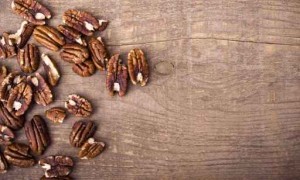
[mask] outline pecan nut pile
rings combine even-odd
[[[48,131],[48,129],[45,122],[40,116],[36,115],[35,115],[31,121],[26,122],[24,127],[25,131],[25,134],[29,143],[31,150],[35,153],[39,155],[43,154],[43,153],[49,145],[50,143],[50,139]]]
[[[7,146],[6,147],[4,152],[4,156],[7,160],[9,164],[20,167],[25,168],[33,166],[35,163],[34,157],[29,153],[30,149],[27,145],[19,143],[14,143]]]
[[[103,152],[105,145],[105,143],[103,142],[97,142],[93,139],[95,138],[90,138],[82,145],[81,149],[78,154],[79,158],[84,159],[89,159],[94,158],[99,155],[99,154]]]
[[[34,101],[38,104],[45,106],[53,102],[53,95],[51,90],[44,78],[38,73],[35,73],[35,76],[29,76],[28,75],[27,80],[32,83],[33,91]]]
[[[65,40],[63,35],[56,29],[54,27],[43,25],[45,26],[37,26],[34,31],[33,34],[34,37],[37,42],[49,49],[53,51],[58,51],[62,45],[63,46],[65,44]]]
[[[23,21],[20,28],[16,33],[12,34],[9,35],[9,37],[18,48],[23,48],[26,44],[30,38],[34,30],[35,26],[34,24],[30,23],[27,21]]]
[[[89,60],[87,60],[79,64],[73,64],[72,68],[73,72],[74,72],[79,75],[83,77],[87,77],[92,75],[94,74],[96,69],[95,70],[95,66],[93,62]]]
[[[26,20],[34,24],[39,25],[44,25],[45,23],[45,19],[49,19],[51,18],[51,14],[49,10],[44,6],[38,2],[34,0],[13,0],[11,5],[14,12],[22,17]]]
[[[78,44],[73,43],[71,44],[67,44],[63,46],[63,49],[60,55],[63,60],[67,62],[72,63],[78,64],[84,62],[89,57],[89,53],[87,48],[83,46]]]
[[[40,60],[39,53],[39,51],[37,47],[33,44],[27,44],[24,49],[19,49],[17,58],[18,62],[19,65],[22,71],[26,73],[32,73],[38,69]]]
[[[108,60],[108,53],[105,47],[105,45],[101,37],[96,38],[92,37],[89,42],[88,45],[90,51],[92,55],[92,59],[95,65],[98,69],[102,71],[107,69]]]
[[[135,85],[139,83],[140,83],[141,86],[145,86],[147,83],[149,75],[149,70],[147,61],[142,50],[140,49],[134,49],[130,51],[128,55],[128,69],[130,78],[132,83]]]
[[[85,35],[90,36],[93,34],[93,31],[98,30],[98,29],[102,31],[105,30],[106,26],[108,25],[108,21],[106,20],[97,20],[94,16],[89,13],[86,12],[73,9],[70,9],[65,12],[63,16],[63,22],[67,25],[75,29]]]
[[[49,156],[39,160],[39,164],[45,171],[45,177],[48,178],[57,178],[59,179],[69,175],[70,174],[72,170],[74,165],[73,161],[70,157],[66,156]]]
[[[10,58],[15,56],[17,54],[16,51],[15,47],[12,41],[9,37],[9,34],[7,33],[3,33],[1,38],[0,39],[0,59]]]
[[[11,144],[15,137],[14,134],[11,129],[6,126],[0,124],[0,144],[2,144],[6,145]]]
[[[43,61],[42,62],[43,66],[48,78],[48,81],[51,86],[55,86],[57,85],[59,80],[61,76],[56,64],[54,60],[50,59],[48,55],[44,54],[42,54],[41,57]]]
[[[126,94],[127,88],[128,82],[127,84],[128,75],[127,68],[126,66],[122,64],[122,60],[119,58],[119,54],[115,54],[117,55],[112,56],[108,63],[108,66],[106,80],[106,86],[111,96],[115,95],[114,94],[114,92],[118,92],[119,96],[123,96]]]
[[[81,97],[80,96],[75,94],[72,94],[68,96],[68,100],[65,102],[65,106],[69,112],[75,115],[75,116],[82,117],[87,117],[91,115],[93,109],[91,103],[87,100],[85,98]]]
[[[47,110],[45,113],[46,118],[55,123],[63,123],[63,122],[66,117],[66,110],[64,108],[58,107],[54,107],[52,108]]]
[[[80,147],[91,137],[92,137],[96,129],[96,126],[92,121],[88,120],[82,120],[75,122],[72,128],[72,130],[70,134],[69,141],[70,139],[70,144],[75,147]]]

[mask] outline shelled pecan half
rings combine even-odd
[[[67,38],[65,39],[70,41],[67,43],[71,43],[75,42],[81,45],[86,46],[87,44],[84,38],[83,38],[81,33],[71,27],[64,25],[60,25],[56,28]]]
[[[83,145],[80,150],[78,156],[82,159],[89,159],[94,158],[100,154],[101,154],[104,149],[105,145],[105,143],[103,142],[96,142],[94,138],[89,138]]]
[[[8,168],[8,164],[7,161],[2,153],[0,151],[0,174],[6,173]]]
[[[108,90],[110,95],[113,96],[114,94],[114,92],[118,92],[119,96],[123,96],[126,94],[128,83],[127,81],[128,77],[127,67],[124,65],[123,65],[122,61],[119,57],[119,54],[115,54],[117,55],[112,56],[109,61],[108,63],[108,67],[106,79],[106,87]]]
[[[0,144],[2,144],[6,145],[11,144],[15,137],[14,134],[10,128],[4,125],[1,125],[0,123]]]
[[[23,127],[25,119],[24,116],[17,116],[14,114],[8,111],[4,106],[2,102],[0,102],[0,118],[1,122],[10,128],[14,130],[18,130]]]
[[[30,154],[30,150],[29,146],[24,144],[18,143],[14,143],[7,146],[6,147],[4,153],[4,155],[8,162],[13,165],[16,166],[23,168],[27,168],[33,166],[35,163],[34,157]]]
[[[66,117],[66,110],[64,108],[58,107],[53,107],[53,108],[46,110],[45,114],[46,118],[55,123],[63,123],[63,122]]]
[[[45,19],[49,19],[51,18],[51,14],[49,10],[44,6],[38,2],[34,0],[13,0],[11,6],[14,12],[22,17],[26,20],[34,24],[39,25],[44,25],[45,23]]]
[[[67,108],[68,112],[69,112],[75,115],[75,116],[82,117],[87,117],[91,115],[93,109],[91,103],[86,99],[75,94],[72,94],[68,96],[68,100],[65,103],[65,108]]]
[[[62,177],[68,176],[71,172],[73,168],[74,164],[74,163],[71,157],[67,156],[64,156],[59,155],[55,156],[49,156],[42,158],[39,160],[39,164],[45,171],[45,178],[54,178],[59,179]],[[64,179],[63,177],[62,179]]]
[[[17,58],[18,62],[19,65],[22,71],[26,73],[32,73],[38,69],[40,61],[39,51],[37,47],[33,44],[27,44],[23,49],[19,49]]]
[[[139,83],[140,83],[141,86],[145,86],[147,84],[149,75],[149,70],[147,61],[142,50],[140,49],[133,49],[129,52],[128,57],[128,69],[130,78],[132,83],[135,85]]]
[[[3,33],[1,38],[0,36],[0,59],[10,58],[16,55],[17,54],[16,51],[15,47],[12,41],[9,37],[9,34],[8,33],[4,33]]]
[[[92,137],[96,129],[96,126],[92,121],[88,120],[82,120],[75,122],[72,128],[72,130],[70,134],[69,141],[70,139],[70,144],[75,147],[80,147],[91,137]]]
[[[88,45],[90,51],[92,55],[92,59],[95,65],[98,69],[102,71],[107,69],[108,59],[109,61],[108,56],[109,56],[104,43],[101,37],[96,38],[92,37],[89,42]]]
[[[70,43],[72,44],[67,44],[63,46],[63,50],[61,51],[60,55],[63,60],[67,62],[72,63],[78,64],[84,62],[89,57],[89,53],[87,48],[86,47],[75,43]]]
[[[73,64],[72,68],[73,72],[74,72],[79,75],[83,77],[87,77],[93,75],[95,72],[95,67],[94,63],[91,60],[87,60],[79,64]]]

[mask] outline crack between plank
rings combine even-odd
[[[233,39],[217,38],[212,38],[206,37],[208,38],[181,38],[169,39],[154,41],[143,42],[131,43],[127,43],[113,44],[107,43],[107,46],[112,46],[110,47],[119,46],[126,46],[143,45],[147,44],[160,43],[169,42],[183,40],[221,40],[233,42],[250,43],[261,44],[276,45],[289,46],[296,47],[300,47],[300,44],[294,44],[276,43],[260,41],[242,40]]]

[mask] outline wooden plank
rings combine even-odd
[[[300,57],[299,34],[299,4],[296,0],[287,2],[278,0],[270,1],[199,1],[195,2],[175,1],[97,1],[96,5],[91,5],[93,1],[60,1],[48,2],[56,15],[50,24],[56,25],[61,22],[60,17],[64,10],[75,7],[88,10],[98,15],[102,14],[112,21],[108,29],[103,35],[106,39],[111,53],[121,52],[123,59],[126,59],[126,53],[131,49],[138,46],[145,50],[151,69],[151,77],[149,85],[143,88],[131,86],[126,98],[109,97],[105,89],[105,74],[98,72],[90,78],[80,78],[73,73],[70,65],[62,61],[56,53],[50,52],[51,56],[57,61],[63,74],[60,84],[55,90],[56,102],[50,106],[63,106],[63,102],[69,93],[78,93],[90,99],[96,109],[91,118],[99,125],[96,137],[107,142],[108,146],[105,152],[98,158],[88,161],[76,159],[76,167],[72,175],[77,179],[148,179],[295,179],[300,176],[300,123]],[[61,154],[76,156],[78,150],[69,146],[68,137],[72,124],[80,118],[69,117],[63,125],[49,124],[53,142],[44,155]],[[13,168],[7,173],[0,175],[0,179],[38,179],[44,173],[39,166],[27,169]],[[18,28],[19,18],[9,13],[11,9],[5,8],[0,14],[0,29],[4,31]],[[36,106],[27,115],[28,120],[35,114],[42,114],[47,108]],[[2,62],[12,69],[19,69],[13,59]],[[27,142],[21,130],[17,141]],[[7,7],[10,1],[1,1],[0,5]],[[39,48],[44,52],[49,52],[43,48]]]

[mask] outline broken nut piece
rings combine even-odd
[[[79,96],[80,95],[72,94],[68,96],[68,100],[65,103],[65,109],[66,107],[68,111],[76,116],[81,117],[87,117],[91,115],[93,108],[92,110],[92,106],[90,102],[84,98]]]
[[[82,159],[90,159],[94,158],[103,152],[105,145],[105,143],[103,142],[96,142],[94,138],[89,138],[83,145],[80,150],[78,156]]]
[[[53,108],[46,110],[45,114],[46,118],[55,123],[63,123],[63,122],[66,117],[66,110],[64,108],[58,107],[53,107]]]
[[[45,23],[45,19],[49,19],[51,18],[51,14],[49,10],[44,6],[38,2],[34,0],[13,0],[11,6],[14,12],[19,15],[23,17],[26,20],[34,24],[39,25],[44,25]]]
[[[23,21],[19,30],[14,34],[10,34],[9,37],[9,38],[13,40],[13,41],[17,46],[19,48],[23,48],[26,44],[30,38],[34,30],[35,26],[34,24],[30,23],[27,21]]]
[[[139,82],[141,86],[145,86],[147,83],[149,75],[149,70],[147,61],[142,50],[140,49],[134,49],[130,51],[128,55],[128,69],[130,78],[132,83],[135,85]]]
[[[119,58],[119,54],[115,54],[117,55],[112,56],[108,63],[108,67],[106,79],[106,87],[112,97],[114,94],[114,92],[118,92],[119,96],[123,96],[126,94],[128,83],[127,81],[128,77],[127,67],[126,66],[122,64],[122,60]]]
[[[9,37],[9,34],[7,33],[3,33],[2,37],[0,37],[0,59],[10,58],[16,55],[16,50],[14,45],[12,41]]]
[[[49,84],[52,86],[56,86],[60,78],[60,73],[54,60],[50,59],[48,55],[44,54],[42,54],[41,57],[43,61],[42,62],[44,69],[47,75]]]

